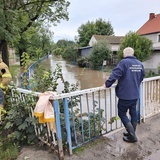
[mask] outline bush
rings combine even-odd
[[[89,66],[88,58],[86,57],[82,57],[78,59],[77,62],[78,66],[80,67],[84,67],[88,68]]]
[[[90,67],[94,69],[99,68],[101,68],[104,60],[107,60],[111,58],[111,50],[109,45],[106,40],[102,40],[104,41],[99,41],[98,43],[93,46],[91,54],[89,57],[89,61]]]

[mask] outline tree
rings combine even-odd
[[[89,63],[91,67],[92,68],[96,69],[102,66],[104,60],[109,60],[111,57],[111,50],[109,45],[107,41],[105,40],[100,40],[102,41],[97,41],[99,42],[95,44],[92,49],[91,54],[89,57]]]
[[[58,40],[56,44],[57,46],[58,47],[63,49],[67,47],[67,46],[71,46],[75,44],[75,42],[70,40],[60,39],[62,40]]]
[[[9,61],[8,48],[7,49],[8,43],[12,43],[18,39],[19,35],[19,29],[17,25],[16,19],[17,15],[17,12],[10,8],[14,8],[10,0],[6,1],[5,0],[1,0],[0,3],[0,35],[0,50],[3,61],[8,65],[9,65]]]
[[[144,61],[148,59],[150,56],[153,50],[153,49],[152,45],[153,47],[152,41],[148,39],[145,37],[141,36],[134,32],[132,32],[130,31],[125,37],[122,42],[120,46],[120,49],[118,51],[118,56],[119,60],[123,58],[123,52],[124,48],[128,47],[128,46],[133,48],[135,53],[135,55],[140,61]]]
[[[19,44],[18,47],[20,58],[22,54],[22,53],[26,51],[25,44],[25,40],[23,36],[23,35],[34,23],[38,21],[40,22],[44,22],[47,24],[51,23],[54,25],[59,22],[60,22],[60,19],[68,19],[68,15],[67,8],[68,7],[70,3],[68,1],[62,0],[40,0],[42,1],[36,0],[26,0],[28,1],[20,0],[15,0],[17,1],[9,0],[2,0],[0,4],[0,16],[2,17],[0,21],[1,23],[0,33],[2,33],[1,37],[0,38],[0,45],[2,52],[2,56],[7,63],[7,58],[6,56],[7,52],[5,51],[7,50],[5,47],[14,40]],[[15,37],[16,34],[16,39]]]
[[[78,38],[77,42],[80,46],[85,47],[83,46],[88,46],[89,40],[91,39],[92,35],[96,34],[99,35],[112,35],[114,34],[112,26],[110,22],[109,21],[107,22],[103,20],[101,18],[95,21],[96,22],[90,21],[92,22],[88,21],[86,24],[82,24],[78,29]]]
[[[50,53],[52,51],[54,43],[53,45],[52,38],[52,32],[51,32],[46,28],[42,27],[44,26],[34,27],[35,26],[31,27],[23,34],[23,37],[25,41],[25,47],[23,44],[23,46],[26,50],[26,51],[32,59],[33,57],[36,58],[40,58],[48,53]]]
[[[74,62],[76,61],[78,56],[78,52],[77,48],[78,48],[76,43],[73,41],[67,40],[61,39],[63,40],[59,40],[56,44],[57,48],[53,51],[56,55],[58,50],[60,55],[61,53],[62,58],[64,58],[66,60],[70,61],[74,61]]]
[[[76,45],[72,45],[74,46],[69,46],[64,49],[62,53],[62,58],[64,58],[64,59],[69,61],[76,62],[76,61],[78,57],[78,51]]]

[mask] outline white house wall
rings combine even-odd
[[[147,60],[144,62],[143,63],[145,70],[147,71],[151,70],[155,72],[156,73],[158,73],[158,68],[160,65],[160,52],[156,51],[158,52],[154,52],[151,57],[151,58]]]
[[[89,42],[89,46],[93,46],[96,42],[97,44],[97,41],[94,36],[92,36]]]
[[[158,36],[160,33],[157,33],[153,34],[149,34],[144,36],[149,39],[154,43],[157,43],[158,41]]]
[[[120,46],[116,44],[112,44],[110,45],[111,47],[111,51],[118,51],[119,47]]]

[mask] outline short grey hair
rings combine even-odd
[[[123,57],[132,56],[134,55],[134,49],[130,47],[126,47],[123,51]]]

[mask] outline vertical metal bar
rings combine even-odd
[[[111,89],[109,90],[110,92],[110,118],[112,118],[112,100]],[[112,130],[112,122],[111,124],[111,132]]]
[[[101,110],[102,112],[101,107],[101,105],[100,102],[101,104],[100,100],[101,96],[100,95],[100,91],[98,91],[98,95],[99,109],[99,114],[100,112],[99,117],[99,124],[100,134],[102,134],[102,130],[101,127],[102,129],[101,124],[101,117],[102,119],[101,114]]]
[[[37,136],[38,133],[37,132],[36,124],[34,122],[33,126],[34,124],[34,128],[36,136]],[[34,117],[33,110],[32,106],[31,109],[31,116]]]
[[[160,103],[160,80],[158,80],[158,103]]]
[[[158,103],[160,103],[160,85],[159,81],[160,83],[159,79],[157,83],[158,87],[157,85],[158,89]]]
[[[63,104],[65,116],[65,120],[67,135],[67,139],[69,150],[69,154],[72,155],[72,148],[71,133],[70,126],[69,111],[67,98],[64,98],[63,100]]]
[[[146,109],[147,107],[149,111],[148,104],[149,106],[149,82],[144,82],[144,87],[145,85],[144,90],[145,96],[145,100],[144,113],[144,118],[146,114],[147,116],[146,112],[147,114]]]
[[[93,109],[94,121],[93,119],[94,123],[94,137],[96,134],[95,135],[96,131],[95,120],[95,103],[94,96],[94,92],[92,92],[92,99],[93,105]]]
[[[104,97],[105,109],[105,119],[106,131],[107,134],[107,125],[108,127],[107,123],[108,125],[107,120],[107,106],[106,93],[106,88],[104,91]]]
[[[91,137],[90,128],[91,130],[90,125],[90,115],[89,104],[88,97],[88,93],[86,93],[86,100],[87,104],[88,118],[88,126],[89,134],[88,132],[89,136],[89,140]]]
[[[142,82],[143,88],[142,86],[143,91],[142,95],[143,93],[143,97],[141,98],[143,98],[142,103],[143,101],[142,106],[142,112],[143,118],[143,122],[145,122],[145,114],[146,110],[147,100],[146,98],[148,98],[145,96],[149,94],[147,93],[148,91],[147,87],[146,82]]]
[[[138,114],[137,112],[138,116],[138,122],[141,122],[141,117],[143,109],[143,95],[144,97],[143,93],[144,95],[143,90],[143,83],[141,83],[140,88],[140,96],[138,106]]]
[[[84,142],[84,134],[83,123],[82,114],[83,116],[82,111],[82,102],[81,95],[79,96],[80,98],[80,112],[81,118],[81,122],[82,130],[81,128],[82,134],[82,142]]]
[[[149,110],[149,115],[151,112],[151,82],[152,81],[148,82],[149,86],[149,102],[148,106]],[[148,110],[147,109],[147,111],[148,111]]]
[[[77,136],[75,124],[74,117],[74,113],[72,104],[73,98],[71,96],[71,110],[72,120],[74,131],[74,137],[76,145],[78,144],[77,140]]]
[[[117,99],[115,91],[115,88],[114,90],[114,94],[115,98],[114,96],[115,100],[115,116],[117,117],[118,116],[117,107]],[[118,127],[118,123],[116,119],[116,130]]]
[[[60,118],[59,105],[58,100],[54,100],[56,101],[53,101],[54,111],[55,111],[56,125],[56,133],[57,137],[58,151],[59,160],[64,160],[63,146],[62,143],[62,136],[61,131]]]

